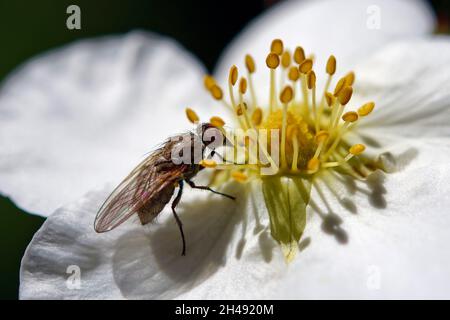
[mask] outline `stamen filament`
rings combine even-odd
[[[245,62],[247,70],[249,86],[252,99],[252,110],[254,110],[257,106],[257,100],[255,92],[252,78],[252,74],[255,72],[256,68],[254,60],[252,56],[248,54],[245,57]]]
[[[287,111],[288,105],[291,101],[293,97],[293,92],[292,87],[288,86],[286,86],[283,90],[280,95],[280,100],[283,104],[282,122],[281,143],[281,164],[282,168],[287,166],[286,155],[286,141],[287,119]]]
[[[294,132],[293,135],[292,139],[293,147],[293,159],[292,161],[291,170],[294,172],[298,171],[298,160],[299,148],[299,144],[297,134],[297,132]]]
[[[266,59],[266,64],[267,66],[270,70],[270,112],[273,112],[275,107],[276,101],[276,92],[275,73],[275,69],[279,66],[280,62],[279,56],[277,54],[273,53],[269,53],[269,54]]]

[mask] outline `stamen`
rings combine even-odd
[[[335,97],[329,92],[326,92],[325,95],[326,102],[329,107],[332,107],[335,101]]]
[[[211,90],[212,86],[214,86],[216,83],[215,79],[211,76],[209,75],[205,75],[204,78],[204,84],[205,88],[209,91]]]
[[[285,69],[286,69],[290,66],[291,62],[291,56],[289,51],[284,51],[282,55],[281,62],[282,67]]]
[[[299,46],[298,48],[297,46],[294,52],[294,61],[298,64],[300,65],[305,59],[305,54],[303,48]]]
[[[344,87],[339,93],[338,97],[337,97],[340,104],[335,115],[334,121],[332,127],[332,129],[336,128],[336,127],[341,116],[344,110],[345,105],[348,103],[351,98],[353,91],[352,87]]]
[[[223,92],[221,88],[216,84],[215,84],[211,86],[210,91],[210,92],[214,99],[218,100],[222,100],[223,96]]]
[[[202,159],[201,161],[200,159],[199,165],[200,165],[206,168],[215,168],[217,166],[217,162],[211,159]]]
[[[355,144],[349,149],[349,153],[345,158],[344,160],[346,161],[350,160],[353,156],[358,155],[364,152],[366,147],[362,144]]]
[[[313,158],[309,160],[307,164],[307,173],[310,174],[317,172],[320,166],[320,160],[317,158]]]
[[[352,87],[348,86],[341,90],[338,96],[338,101],[339,99],[340,104],[345,105],[348,103],[352,96],[353,91]]]
[[[287,162],[286,161],[286,137],[287,115],[287,109],[288,105],[291,101],[293,98],[293,91],[291,86],[286,86],[282,91],[280,95],[280,100],[283,104],[282,124],[281,141],[281,161],[282,167],[286,167]]]
[[[355,73],[352,71],[350,71],[345,77],[345,82],[346,86],[352,86],[354,84],[355,78]]]
[[[307,74],[308,72],[312,70],[313,62],[311,59],[305,59],[299,66],[299,71],[303,74]]]
[[[281,88],[283,87],[285,83],[286,73],[287,67],[288,69],[291,63],[291,59],[290,52],[288,51],[284,51],[281,56],[281,65],[282,67],[279,78],[279,88]]]
[[[275,69],[279,66],[280,62],[280,60],[277,54],[273,53],[269,53],[269,54],[266,59],[266,64],[269,69],[270,67],[270,112],[273,112],[275,105],[276,88],[275,81]]]
[[[331,83],[332,77],[334,74],[336,70],[336,58],[332,55],[331,54],[327,61],[326,68],[326,72],[328,76],[324,89],[322,97],[320,102],[319,109],[316,122],[320,129],[321,119],[324,107],[324,101],[326,100],[328,106],[332,106],[332,101],[327,96],[329,87]],[[316,131],[317,133],[317,129],[316,127]]]
[[[294,94],[294,98],[297,94],[297,88],[295,84],[295,82],[299,79],[300,75],[300,73],[298,69],[298,67],[292,66],[289,69],[288,73],[288,77],[290,81],[292,81],[293,88]]]
[[[233,90],[233,86],[236,84],[238,76],[238,71],[236,66],[234,65],[230,68],[229,75],[229,83],[228,85],[229,89],[229,93],[232,107],[234,108],[232,109],[236,109],[236,102],[234,96]]]
[[[234,65],[230,68],[229,75],[229,81],[233,87],[236,83],[238,78],[238,70],[236,66]]]
[[[315,138],[318,145],[318,146],[313,157],[314,158],[319,158],[321,152],[325,143],[329,137],[329,133],[327,131],[323,130],[317,133]]]
[[[199,122],[199,118],[195,111],[190,108],[186,108],[185,111],[186,115],[188,119],[191,123],[196,124]]]
[[[238,182],[242,183],[247,181],[248,177],[246,174],[240,171],[234,171],[231,173],[231,177]]]
[[[335,97],[339,97],[338,96],[340,92],[346,85],[346,80],[344,76],[343,78],[341,78],[338,82],[335,87],[334,93],[333,93]]]
[[[305,113],[306,116],[309,120],[309,105],[307,88],[306,79],[306,74],[310,71],[312,70],[312,66],[313,64],[311,59],[305,59],[299,66],[299,70],[301,74],[301,88],[303,95],[303,101]]]
[[[351,112],[353,111],[349,112],[348,112],[343,115],[342,118],[345,122],[354,122],[358,120],[358,114],[355,112]]]
[[[271,52],[276,54],[277,55],[281,55],[283,53],[284,47],[282,40],[278,39],[274,39],[271,44]]]
[[[247,81],[243,76],[240,80],[239,84],[239,88],[240,94],[244,95],[246,93],[247,89]]]
[[[225,125],[225,121],[221,118],[217,116],[214,116],[210,118],[210,123],[215,126],[218,127],[223,127]]]
[[[298,130],[296,126],[291,126],[290,130],[288,130],[288,136],[289,138],[292,142],[293,146],[293,157],[291,166],[291,170],[294,172],[298,171],[298,163],[299,147]]]
[[[292,100],[293,96],[293,91],[291,86],[286,86],[282,91],[280,95],[280,101],[285,104],[287,104]]]
[[[261,124],[262,120],[263,112],[262,114],[262,109],[258,107],[253,111],[252,118],[252,123],[257,127]]]
[[[289,69],[288,76],[288,77],[291,81],[296,82],[299,78],[300,74],[298,68],[293,66]]]
[[[326,73],[330,76],[334,75],[334,74],[336,70],[336,57],[335,59],[334,55],[330,55],[330,56],[327,61],[326,68]]]
[[[253,83],[252,78],[252,74],[255,72],[256,68],[254,60],[252,56],[248,54],[245,57],[245,63],[248,73],[248,79],[252,101],[253,109],[257,107],[257,101]]]
[[[239,104],[236,109],[236,113],[238,116],[242,116],[244,112],[244,108],[243,104]]]
[[[347,162],[355,156],[361,154],[365,149],[366,148],[365,145],[361,144],[355,144],[349,149],[349,153],[347,154],[345,158],[341,159],[340,161],[332,162],[328,162],[323,165],[323,166],[328,168],[331,167],[335,167],[339,166],[343,163]]]
[[[254,60],[252,56],[248,54],[245,57],[245,63],[247,70],[250,74],[254,73],[256,70],[256,68]]]
[[[325,161],[329,156],[335,149],[340,141],[342,136],[346,131],[349,125],[354,122],[358,120],[358,114],[355,112],[351,111],[346,113],[342,116],[342,120],[346,121],[342,127],[343,128],[338,129],[337,132],[335,139],[333,143],[326,153],[324,159],[325,157]],[[350,88],[352,87],[348,87],[346,88]]]
[[[315,127],[316,132],[320,131],[319,130],[319,126],[318,117],[316,106],[316,77],[315,73],[312,69],[307,75],[307,83],[308,89],[312,90],[312,109],[314,117]]]
[[[363,117],[369,115],[373,110],[375,106],[375,103],[373,102],[368,102],[360,107],[357,111],[359,116]]]

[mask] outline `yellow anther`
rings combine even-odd
[[[334,93],[333,93],[335,97],[337,97],[342,89],[345,87],[346,83],[345,77],[341,78],[338,82],[335,87]]]
[[[245,64],[247,69],[249,73],[254,73],[256,69],[254,60],[252,56],[248,54],[245,57]]]
[[[221,118],[217,116],[214,116],[210,118],[210,123],[215,126],[218,127],[223,127],[225,124],[224,120]]]
[[[319,169],[320,164],[320,160],[317,158],[312,158],[308,161],[307,166],[308,171],[315,172]]]
[[[229,81],[233,87],[236,83],[238,78],[238,70],[236,66],[234,65],[230,68],[229,75]]]
[[[263,113],[262,114],[262,109],[258,107],[253,111],[252,118],[252,122],[255,126],[259,126],[260,125],[262,121],[262,117]]]
[[[186,108],[185,110],[186,114],[187,117],[190,122],[194,124],[199,122],[199,118],[195,111],[190,108]]]
[[[246,78],[242,77],[240,80],[239,85],[239,90],[241,94],[245,94],[247,90],[247,82]]]
[[[348,87],[344,87],[339,93],[338,97],[339,101],[342,105],[346,105],[348,103],[352,96],[353,91],[352,87],[346,86]]]
[[[336,57],[335,59],[334,55],[330,55],[330,56],[327,61],[326,67],[326,71],[329,75],[333,75],[335,73],[336,69]]]
[[[350,71],[345,77],[345,85],[348,86],[352,86],[355,80],[355,73],[352,71]]]
[[[326,92],[325,95],[326,102],[329,107],[332,107],[334,103],[335,99],[335,98],[330,92]]]
[[[359,116],[366,116],[372,112],[375,106],[374,102],[368,102],[360,107],[357,112],[358,112]]]
[[[292,87],[288,85],[282,91],[280,95],[280,101],[285,104],[289,103],[292,100],[293,96],[293,91]]]
[[[221,100],[223,98],[223,94],[222,90],[218,85],[214,84],[210,89],[211,95],[217,100]]]
[[[323,142],[324,141],[329,137],[329,133],[326,131],[324,130],[322,130],[318,132],[315,137],[317,143]]]
[[[204,160],[200,160],[199,165],[200,165],[206,168],[215,168],[217,165],[216,161],[215,161],[211,159],[202,159]]]
[[[349,150],[350,154],[354,155],[358,155],[365,151],[365,147],[366,149],[365,145],[361,144],[354,144]]]
[[[240,171],[235,171],[231,173],[231,177],[238,182],[240,182],[242,183],[247,181],[248,177],[246,174]]]
[[[297,81],[300,75],[299,71],[297,67],[292,66],[289,70],[288,74],[288,78],[292,81]]]
[[[348,112],[347,112],[342,116],[342,120],[346,122],[354,122],[358,120],[358,114],[356,112],[352,111]]]
[[[305,59],[305,55],[304,51],[302,47],[296,47],[295,51],[294,52],[294,60],[297,64],[301,64]]]
[[[272,41],[271,46],[271,52],[277,54],[277,55],[281,55],[283,52],[284,48],[282,40],[278,39],[276,39]]]
[[[211,90],[212,86],[214,86],[216,83],[215,79],[211,76],[209,75],[205,75],[204,78],[204,85],[207,90]]]
[[[308,89],[310,89],[315,88],[316,82],[316,76],[314,71],[312,69],[307,75],[307,83]]]
[[[304,74],[306,74],[310,71],[312,70],[313,62],[311,59],[306,59],[300,64],[299,69],[299,71]]]
[[[243,103],[242,103],[238,105],[236,109],[236,114],[239,116],[243,115],[245,108],[246,110],[246,105]]]
[[[273,53],[269,53],[266,59],[266,65],[271,69],[275,69],[279,66],[280,62],[280,60],[277,54]]]
[[[283,68],[287,69],[290,66],[291,62],[291,56],[289,51],[284,51],[281,58],[281,63],[283,67]]]

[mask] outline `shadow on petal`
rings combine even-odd
[[[310,205],[313,210],[322,220],[321,230],[328,234],[334,236],[337,242],[341,244],[346,244],[349,240],[349,236],[342,226],[345,221],[334,212],[338,209],[332,207],[329,201],[330,198],[334,198],[344,209],[352,214],[358,214],[358,208],[355,203],[345,193],[355,196],[359,194],[367,196],[367,202],[373,207],[377,209],[386,209],[388,205],[386,199],[386,195],[387,191],[384,185],[386,178],[386,173],[394,173],[402,170],[412,162],[418,156],[418,151],[412,147],[400,154],[395,156],[389,152],[382,153],[375,162],[369,162],[360,166],[356,169],[358,173],[363,173],[366,178],[358,180],[342,171],[330,171],[322,176],[314,183],[314,187],[324,208],[323,210],[316,201],[311,200]],[[328,193],[328,200],[324,188]]]
[[[186,256],[181,256],[182,245],[179,230],[172,216],[168,217],[159,225],[151,225],[147,233],[144,228],[131,230],[118,239],[117,248],[113,256],[113,265],[114,277],[123,295],[128,298],[141,299],[172,299],[188,291],[209,278],[221,267],[226,265],[227,256],[232,255],[230,241],[238,226],[242,221],[245,214],[242,210],[236,210],[237,204],[230,200],[214,195],[209,195],[196,201],[181,201],[178,212],[183,224],[187,247]],[[222,192],[234,194],[243,194],[235,185],[233,191],[226,190]],[[167,207],[161,214],[171,215]]]

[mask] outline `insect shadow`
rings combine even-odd
[[[118,239],[117,248],[113,256],[113,272],[114,278],[125,297],[137,299],[144,298],[161,298],[168,299],[173,298],[185,292],[198,285],[210,277],[221,267],[225,266],[229,252],[234,247],[229,245],[231,237],[237,226],[241,223],[244,214],[236,209],[236,203],[225,198],[205,192],[193,190],[192,199],[185,198],[180,202],[179,213],[185,230],[187,249],[186,256],[180,256],[181,243],[179,230],[168,209],[164,210],[161,215],[161,219],[154,224],[144,228],[138,225]],[[225,188],[221,191],[233,194],[244,194],[239,185],[234,184]],[[204,193],[199,196],[193,193]]]

